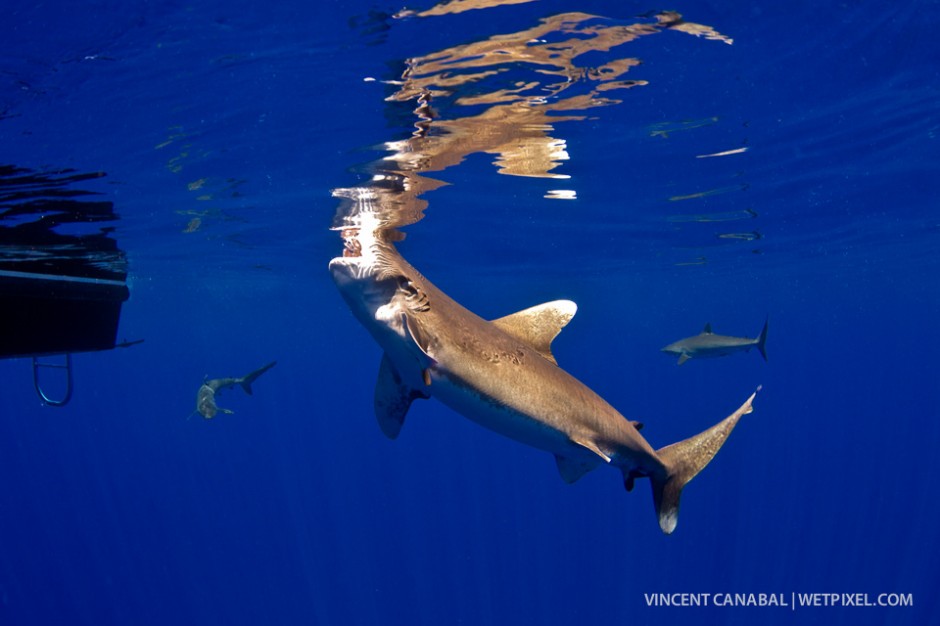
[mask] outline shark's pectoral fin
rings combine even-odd
[[[594,442],[584,438],[572,438],[572,442],[585,448],[593,453],[602,459],[607,463],[611,463],[611,458],[598,448]]]
[[[682,354],[681,354],[678,360],[678,365],[682,365],[683,364],[691,358],[686,354],[684,353]]]
[[[581,460],[576,460],[556,454],[555,457],[557,466],[562,479],[569,484],[574,483],[597,466],[597,463],[592,464]]]
[[[408,386],[402,381],[401,377],[390,361],[386,354],[381,361],[374,396],[374,409],[380,428],[387,437],[391,439],[397,438],[411,404],[415,398],[425,398],[429,396]]]
[[[550,350],[550,345],[553,340],[574,316],[577,310],[577,306],[574,302],[567,300],[559,300],[538,305],[492,321],[501,330],[536,349],[542,356],[554,363],[556,362]]]

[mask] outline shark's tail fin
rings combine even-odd
[[[240,380],[239,381],[243,389],[248,395],[252,395],[251,384],[261,375],[276,365],[276,361],[274,361],[250,373]]]
[[[769,319],[769,317],[765,322],[765,323],[757,341],[757,347],[764,360],[767,361],[767,355],[765,349]]]
[[[671,534],[677,525],[679,504],[682,489],[693,478],[713,459],[742,416],[752,411],[752,402],[759,388],[731,415],[702,433],[655,451],[667,470],[664,475],[651,477],[654,502],[660,526],[664,533]]]

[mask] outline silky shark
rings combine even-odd
[[[700,334],[677,341],[661,349],[662,352],[679,355],[678,366],[693,358],[708,358],[724,356],[737,352],[748,352],[752,347],[756,347],[764,359],[767,360],[765,345],[769,320],[766,320],[761,332],[757,338],[737,337],[714,334],[710,323],[707,323]]]
[[[384,350],[374,396],[374,410],[384,435],[397,438],[413,399],[434,397],[464,416],[494,431],[553,454],[562,478],[570,484],[600,465],[610,465],[621,471],[626,489],[632,490],[636,478],[647,477],[651,480],[654,503],[662,532],[672,533],[677,523],[680,494],[685,484],[711,461],[741,417],[751,411],[755,392],[727,418],[695,437],[654,451],[633,424],[588,387],[558,366],[550,350],[551,342],[576,313],[576,304],[566,300],[549,302],[488,322],[455,302],[408,264],[389,243],[349,246],[345,256],[332,259],[329,265],[334,281],[352,311]]]
[[[247,395],[252,395],[251,384],[261,375],[276,365],[276,360],[240,378],[234,378],[206,379],[197,392],[197,400],[196,411],[206,419],[211,419],[218,413],[232,414],[233,410],[217,407],[215,400],[216,393],[223,389],[231,388],[239,384]]]

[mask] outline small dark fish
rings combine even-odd
[[[232,415],[233,411],[217,406],[215,400],[216,392],[239,384],[248,395],[252,395],[251,384],[261,375],[276,365],[276,360],[240,378],[225,378],[206,380],[198,390],[196,411],[206,419],[212,419],[218,412]]]

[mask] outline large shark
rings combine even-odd
[[[650,477],[659,526],[668,535],[676,528],[681,491],[685,485],[712,460],[742,416],[751,412],[754,393],[728,417],[697,436],[654,451],[632,423],[594,392],[558,366],[550,350],[551,341],[574,316],[577,305],[565,300],[545,303],[493,321],[484,320],[444,294],[404,260],[391,245],[366,250],[359,246],[330,262],[332,277],[350,308],[384,350],[374,397],[374,408],[381,430],[390,438],[397,438],[413,399],[435,397],[454,410],[496,432],[553,454],[562,478],[570,484],[600,465],[610,465],[621,471],[627,491],[633,489],[635,478]]]
[[[756,347],[766,362],[767,358],[765,347],[769,320],[766,320],[762,330],[757,338],[738,337],[713,334],[710,322],[707,323],[700,334],[674,342],[661,349],[664,352],[679,355],[678,366],[693,358],[708,358],[724,356],[737,352],[748,352],[752,347]]]
[[[261,375],[276,365],[276,360],[240,378],[234,378],[206,379],[200,387],[197,393],[197,402],[196,411],[206,419],[211,419],[218,413],[233,414],[232,410],[218,407],[215,401],[215,394],[223,389],[231,388],[239,384],[247,395],[252,395],[251,384]]]

